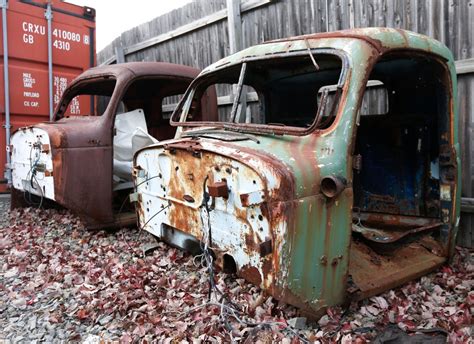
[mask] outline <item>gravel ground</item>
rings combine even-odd
[[[9,221],[8,213],[10,206],[10,199],[9,195],[1,194],[0,195],[0,228],[2,228],[8,225]]]
[[[474,276],[473,253],[459,248],[453,264],[409,284],[365,301],[351,304],[348,309],[330,308],[318,323],[307,327],[296,318],[295,308],[280,303],[262,293],[259,289],[232,275],[216,272],[216,285],[239,312],[231,313],[231,303],[220,304],[214,297],[208,304],[208,277],[206,268],[202,267],[189,255],[156,241],[150,234],[134,229],[125,229],[114,231],[86,231],[78,219],[63,211],[26,209],[12,212],[5,211],[8,205],[0,202],[0,342],[84,342],[88,343],[111,342],[129,343],[134,342],[230,342],[261,343],[280,342],[284,343],[315,342],[365,343],[372,340],[390,325],[411,334],[422,329],[430,329],[448,336],[449,342],[460,343],[472,342],[472,314],[474,307]],[[143,245],[158,245],[155,250],[146,254]]]

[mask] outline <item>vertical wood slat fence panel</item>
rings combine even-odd
[[[381,26],[405,29],[428,35],[445,43],[452,51],[456,60],[474,59],[474,0],[303,0],[241,0],[243,48],[268,40],[297,35],[361,27]],[[125,61],[163,61],[183,64],[203,68],[230,53],[228,28],[226,18],[226,0],[196,0],[187,5],[123,33],[97,55],[99,63],[109,63],[115,60],[116,51],[125,51]],[[458,86],[462,159],[462,174],[463,197],[474,198],[474,185],[473,181],[474,161],[473,131],[474,125],[474,74],[471,67],[470,72],[459,75]],[[474,214],[465,211],[462,216],[458,243],[464,246],[474,247]],[[146,46],[141,50],[128,53],[127,49],[158,36],[173,33],[164,41],[154,45]]]

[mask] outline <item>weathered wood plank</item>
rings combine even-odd
[[[216,12],[173,30],[144,40],[140,40],[140,36],[149,36],[149,26],[142,26],[141,30],[136,28],[132,29],[136,31],[135,39],[137,42],[129,45],[124,48],[124,54],[127,55],[138,52],[156,45],[189,33],[194,31],[211,25],[227,18],[227,9],[223,9]],[[244,12],[250,11],[276,0],[252,0],[241,3],[241,11]],[[109,64],[114,62],[114,58],[110,58],[104,61]]]
[[[233,53],[239,51],[243,48],[242,31],[241,7],[240,0],[227,0],[227,7],[228,29],[229,38],[230,52]]]

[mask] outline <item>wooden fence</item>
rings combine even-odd
[[[163,61],[183,64],[203,68],[237,50],[268,40],[304,34],[353,28],[375,26],[401,28],[425,34],[445,43],[454,54],[458,76],[458,89],[462,154],[463,211],[458,242],[462,246],[474,247],[474,146],[473,142],[474,118],[474,0],[242,0],[196,0],[187,5],[123,33],[98,54],[98,63],[105,64],[128,61]],[[223,97],[219,102],[226,102]]]

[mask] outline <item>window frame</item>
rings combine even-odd
[[[341,61],[342,66],[337,85],[342,91],[341,97],[336,110],[337,115],[334,121],[337,121],[339,116],[339,106],[345,102],[341,100],[346,96],[347,88],[345,86],[348,81],[349,69],[349,58],[346,52],[340,49],[324,48],[316,48],[311,50],[305,49],[281,53],[268,54],[261,56],[246,57],[234,63],[225,64],[210,72],[201,75],[194,80],[188,88],[183,97],[171,116],[170,123],[173,126],[185,128],[200,127],[206,127],[227,129],[232,131],[252,133],[273,134],[282,135],[287,134],[297,136],[305,136],[317,130],[316,113],[312,125],[307,128],[288,126],[282,126],[267,124],[204,121],[200,122],[186,122],[185,117],[188,113],[191,101],[198,85],[206,78],[211,77],[225,69],[250,62],[260,61],[269,59],[295,57],[302,56],[306,56],[310,53],[314,56],[320,54],[327,54],[337,56]],[[322,132],[330,128],[321,129],[317,129]]]

